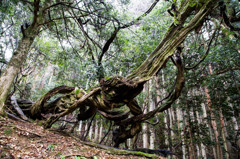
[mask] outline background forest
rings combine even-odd
[[[107,80],[114,76],[121,76],[125,77],[138,68],[142,63],[159,44],[172,23],[179,24],[172,14],[173,4],[179,5],[180,1],[172,0],[167,1],[162,0],[158,1],[150,0],[144,2],[135,0],[112,0],[62,1],[54,0],[55,4],[45,16],[49,21],[41,25],[35,38],[32,43],[26,60],[14,80],[8,98],[13,96],[18,99],[26,99],[34,102],[49,91],[59,86],[63,85],[80,88],[86,91],[97,86],[101,78]],[[166,149],[177,155],[170,158],[211,158],[220,159],[240,158],[240,52],[240,2],[236,0],[224,0],[226,15],[236,19],[229,24],[215,12],[206,18],[199,28],[189,34],[181,45],[182,51],[181,57],[185,68],[185,85],[179,98],[174,102],[170,108],[142,123],[142,130],[138,135],[137,140],[129,139],[119,147],[158,149]],[[1,0],[0,8],[0,75],[4,72],[13,54],[19,46],[20,40],[25,36],[24,31],[33,23],[34,15],[34,8],[30,7],[36,1],[30,0]],[[81,121],[76,120],[78,113],[74,112],[63,117],[51,126],[74,134],[83,140],[113,146],[114,122],[105,118],[99,113],[94,114],[91,118]],[[173,90],[177,71],[174,61],[169,60],[159,72],[145,84],[143,90],[136,98],[144,113],[150,112],[163,103]],[[191,1],[193,6],[201,5],[196,1]],[[74,8],[68,6],[77,3]],[[127,107],[120,107],[124,111]]]

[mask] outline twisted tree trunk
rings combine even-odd
[[[181,1],[181,4],[178,9],[178,15],[175,15],[175,21],[169,28],[164,38],[157,48],[150,55],[137,70],[125,78],[117,76],[111,78],[107,80],[100,80],[100,86],[93,89],[88,93],[83,90],[69,88],[67,94],[49,103],[47,101],[54,95],[62,92],[66,93],[64,88],[57,91],[53,90],[48,93],[37,101],[30,109],[29,116],[37,118],[41,118],[41,114],[53,113],[52,114],[45,124],[45,128],[51,127],[53,123],[62,117],[78,109],[79,108],[78,120],[84,120],[88,119],[98,112],[106,118],[115,122],[115,129],[113,135],[114,146],[118,147],[121,143],[125,142],[128,138],[132,138],[142,130],[141,123],[145,120],[152,118],[156,113],[161,112],[170,108],[172,104],[180,95],[185,82],[184,73],[184,67],[181,61],[181,47],[179,47],[189,33],[201,24],[210,11],[217,5],[218,0],[204,0],[206,1],[199,0],[198,9],[192,5],[190,0]],[[134,98],[142,92],[144,84],[161,70],[168,60],[175,52],[175,60],[173,60],[176,66],[178,72],[177,73],[175,89],[170,94],[165,103],[144,114],[142,109]],[[129,110],[124,112],[115,110],[115,108],[119,108],[123,106],[127,106]],[[191,15],[195,10],[195,15],[191,19]],[[189,18],[187,23],[185,20]],[[128,116],[132,114],[131,118]]]

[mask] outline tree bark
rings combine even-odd
[[[210,115],[207,109],[208,108],[205,103],[202,103],[203,116],[206,120],[207,119],[207,124],[209,132],[210,137],[212,141],[214,140],[213,129],[212,131],[211,123],[211,119],[209,119],[207,118],[209,114],[210,117]],[[215,159],[217,159],[217,154],[216,147],[214,146],[212,146],[212,154]]]
[[[219,136],[218,127],[216,120],[216,117],[212,109],[212,103],[211,98],[210,96],[208,87],[206,85],[205,89],[206,101],[207,101],[208,109],[209,112],[211,117],[211,123],[214,133],[216,143],[217,157],[218,159],[222,159],[223,157],[223,155],[220,142],[219,140]],[[210,65],[208,67],[210,75],[211,74],[213,74],[212,66]]]
[[[98,132],[99,127],[98,126],[99,123],[97,118],[95,121],[95,125],[94,136],[94,140],[96,143],[99,135]]]
[[[181,44],[189,33],[199,26],[199,25],[204,19],[212,10],[217,4],[218,0],[205,0],[201,7],[194,17],[184,26],[183,25],[191,12],[196,9],[195,8],[190,6],[191,1],[187,0],[182,2],[180,7],[179,10],[179,14],[176,20],[177,20],[179,24],[174,23],[168,28],[168,32],[166,34],[164,38],[158,46],[142,64],[142,65],[137,68],[134,72],[130,74],[127,78],[132,80],[134,81],[141,82],[146,81],[153,77],[162,68],[169,58],[169,57],[173,55],[176,48],[181,45]]]
[[[217,129],[217,124],[215,120],[216,119],[211,107],[211,100],[208,88],[206,86],[205,89],[205,93],[207,101],[208,108],[209,114],[211,118],[211,125],[213,130],[216,143],[216,154],[217,159],[221,159],[223,158],[222,153],[221,146],[219,140],[219,133]]]
[[[82,121],[79,121],[78,133],[80,137],[82,133]]]
[[[172,143],[173,132],[171,130],[172,126],[171,113],[169,108],[167,111],[166,117],[167,121],[166,119],[167,125],[167,130],[168,134],[167,132],[168,136],[167,134],[168,138],[168,146],[170,151],[172,152],[173,149],[171,148],[173,148]]]
[[[7,96],[10,91],[13,81],[17,75],[20,69],[23,65],[27,58],[28,53],[33,42],[35,38],[38,34],[42,26],[41,24],[44,22],[45,15],[47,14],[47,10],[46,7],[50,6],[51,2],[50,0],[46,0],[43,4],[43,5],[40,6],[40,1],[34,1],[33,6],[34,13],[32,21],[32,23],[29,27],[25,28],[24,28],[22,24],[21,28],[22,34],[22,38],[18,46],[11,59],[3,73],[0,78],[0,115],[5,113],[4,112],[4,108],[5,102],[7,100]]]
[[[153,126],[151,127],[150,128],[150,134],[149,141],[150,139],[149,143],[149,147],[150,149],[154,149],[155,147],[155,138],[156,138],[155,134],[155,130]],[[154,104],[151,100],[150,105],[149,111],[155,110],[154,109]]]
[[[98,142],[100,142],[102,138],[103,130],[103,121],[104,120],[100,119],[100,125],[99,134],[99,138]]]
[[[89,133],[88,137],[90,141],[92,140],[93,128],[92,124],[90,122],[90,126]]]
[[[206,150],[206,146],[204,145],[202,141],[201,142],[201,153],[203,158],[207,158]],[[199,115],[199,112],[196,112],[197,119],[200,119],[198,120],[197,120],[199,125],[202,123],[206,123],[203,121],[203,117]],[[202,138],[203,137],[200,133],[200,137]]]
[[[228,140],[227,139],[228,136],[227,131],[225,127],[224,117],[223,116],[221,108],[219,111],[220,117],[221,132],[224,145],[224,146],[226,153],[225,152],[226,159],[230,159],[230,155],[232,151],[231,148],[231,146]]]
[[[143,137],[143,148],[147,148],[149,147],[148,138],[148,125],[145,123],[143,123],[143,129],[142,127],[143,134],[142,139]],[[149,83],[147,83],[144,88],[143,91],[145,93],[147,93],[146,103],[145,101],[144,105],[145,103],[144,108],[145,106],[144,110],[144,114],[146,114],[148,112],[147,109],[149,101]]]
[[[183,119],[184,118],[183,115],[184,114],[183,111],[185,111],[179,108],[178,110],[177,108],[177,117],[178,125],[178,129],[180,132],[180,137],[181,141],[182,145],[181,143],[182,147],[181,146],[182,150],[182,158],[185,159],[186,157],[186,151],[185,140],[184,131],[185,123]]]
[[[0,114],[4,114],[4,104],[7,98],[8,93],[10,92],[11,86],[20,69],[21,65],[22,66],[26,59],[31,45],[32,45],[33,41],[33,39],[31,38],[24,37],[20,42],[18,47],[16,51],[13,55],[13,56],[7,66],[0,78]]]

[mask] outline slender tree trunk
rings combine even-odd
[[[92,124],[91,123],[89,131],[89,136],[88,134],[89,137],[90,142],[92,140],[93,128]]]
[[[197,117],[197,111],[193,106],[193,110],[194,122],[197,123],[197,127],[196,130],[194,134],[195,136],[199,136],[200,138],[199,127],[199,121],[198,123],[199,119]],[[201,145],[201,144],[198,140],[197,143],[195,143],[197,151],[197,158],[198,158],[202,157],[202,153],[201,148],[202,150]]]
[[[191,159],[195,159],[196,157],[196,151],[194,146],[193,139],[194,133],[193,135],[191,127],[192,125],[191,113],[192,113],[189,108],[189,106],[188,106],[186,114],[187,116],[187,123],[188,127],[187,128],[188,132],[187,130],[189,137],[189,144],[190,142],[189,149],[189,158]]]
[[[216,119],[215,115],[212,110],[211,105],[211,101],[209,91],[207,87],[205,87],[205,93],[207,100],[208,109],[211,119],[211,125],[213,130],[216,143],[216,154],[217,159],[222,159],[223,155],[222,157],[222,153],[221,146],[219,140],[219,133],[217,129],[217,124],[215,120]]]
[[[131,139],[128,139],[127,142],[127,147],[131,147]]]
[[[226,159],[234,158],[232,157],[231,156],[231,151],[232,153],[231,146],[231,145],[227,139],[228,136],[227,131],[225,125],[224,119],[221,108],[219,111],[220,116],[220,120],[222,135],[223,140],[224,144],[224,149],[225,147],[226,153],[225,152]]]
[[[150,147],[148,148],[153,149],[155,148],[155,133],[154,129],[155,131],[154,127],[151,127],[150,130]],[[151,109],[150,110],[150,111],[154,109],[155,108]],[[152,104],[152,103],[151,102],[151,104]]]
[[[169,133],[169,129],[168,116],[167,110],[163,112],[165,113],[164,119],[164,123],[165,133],[163,134],[167,134],[165,136],[165,146],[166,144],[168,149],[169,147],[169,142],[170,138],[168,137],[170,137]]]
[[[238,122],[236,118],[236,114],[234,111],[232,112],[233,114],[232,119],[234,134],[234,136],[238,136],[239,126]],[[230,101],[230,97],[228,97],[228,100],[227,98],[230,108],[231,106],[232,110],[234,110],[234,108],[232,104],[232,103],[229,102]],[[240,139],[237,139],[236,143],[238,147],[240,147],[240,143],[239,145],[240,142]],[[234,155],[233,153],[232,155]]]
[[[154,129],[155,130],[153,126],[151,126],[149,132],[150,130],[150,134],[149,141],[150,139],[149,144],[150,144],[149,147],[150,149],[154,149],[155,147],[155,142],[154,144],[155,140],[155,133]],[[150,93],[151,95],[151,99],[149,103],[149,111],[151,111],[155,109],[155,98],[154,94],[156,94],[152,92]],[[150,87],[153,88],[154,88],[154,80],[150,80],[149,83],[150,81]]]
[[[198,113],[198,109],[197,108],[193,106],[192,109],[193,113],[193,117],[194,121],[197,125],[194,133],[195,136],[199,136],[201,138],[200,130],[199,125],[200,125],[199,120],[200,120],[197,114]],[[201,144],[201,140],[199,140],[194,144],[196,145],[197,153],[197,158],[203,157],[202,156],[202,151]],[[191,90],[191,93],[194,97],[198,95],[198,93],[196,89],[192,89],[194,90]]]
[[[78,131],[80,137],[82,130],[82,121],[79,121],[79,124]]]
[[[16,51],[13,55],[11,59],[3,73],[0,78],[0,114],[4,114],[4,104],[6,100],[7,96],[10,91],[13,81],[17,75],[20,70],[21,66],[22,66],[26,59],[31,45],[32,45],[33,41],[33,39],[29,38],[23,38],[20,42],[18,47]]]
[[[85,122],[84,131],[81,138],[82,138],[83,141],[85,137],[88,132],[87,133],[88,128],[88,124],[89,123]]]
[[[210,137],[212,141],[214,140],[213,129],[212,131],[211,123],[211,119],[209,119],[207,118],[209,114],[209,110],[208,112],[206,108],[207,108],[207,107],[205,103],[202,103],[203,117],[206,119],[208,119],[207,123]],[[217,153],[216,148],[214,145],[212,148],[213,155],[215,159],[217,159]]]
[[[103,127],[103,123],[102,119],[100,119],[100,123],[99,136],[99,143],[101,141],[102,137]]]
[[[181,109],[177,109],[177,114],[178,128],[179,132],[180,130],[180,135],[182,146],[182,159],[186,159],[186,149],[184,135],[184,131],[183,129],[185,125],[185,123],[183,119],[183,111]]]
[[[143,133],[143,137],[142,135],[143,139],[143,148],[147,148],[149,147],[148,138],[148,125],[145,123],[143,123],[143,128],[142,126]],[[145,115],[148,111],[147,110],[147,108],[149,104],[149,82],[147,82],[144,87],[143,92],[147,93],[147,99],[144,106],[145,107],[144,109],[144,113]]]
[[[149,147],[148,142],[148,134],[147,133],[148,127],[146,123],[144,123],[143,126],[143,131],[142,129],[143,133],[143,148],[148,148]]]
[[[172,126],[172,125],[171,110],[169,109],[168,108],[167,112],[166,116],[167,115],[166,119],[167,117],[167,126],[168,134],[167,132],[168,136],[168,145],[171,152],[172,152],[173,148],[172,150],[172,140],[173,134],[171,130]]]
[[[96,118],[95,125],[95,130],[94,135],[95,133],[94,137],[94,141],[97,142],[98,136],[99,135],[98,132],[98,125],[99,123],[97,119]]]
[[[201,140],[201,144],[200,147],[201,145],[201,150],[202,158],[207,158],[206,150],[206,146],[204,145],[202,141]],[[204,123],[202,116],[199,115],[199,112],[196,112],[196,115],[198,120],[196,121],[198,121],[198,125],[201,125],[199,124]],[[204,136],[200,135],[201,138]]]
[[[211,118],[211,123],[214,133],[216,143],[217,157],[218,159],[222,159],[223,157],[221,146],[220,142],[219,141],[219,133],[217,127],[216,117],[213,111],[212,110],[211,106],[212,104],[211,99],[208,88],[206,86],[205,89],[205,94],[207,101],[208,108]],[[208,66],[209,70],[210,75],[211,74],[213,73],[212,68],[212,66],[210,65]]]

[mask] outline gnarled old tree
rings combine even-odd
[[[141,131],[141,124],[142,122],[151,118],[157,113],[161,112],[171,107],[171,104],[180,96],[182,88],[184,87],[184,67],[180,57],[183,50],[181,46],[182,43],[189,33],[200,28],[205,20],[209,20],[208,16],[215,10],[220,13],[221,5],[223,5],[220,0],[200,0],[196,1],[188,0],[182,0],[174,4],[169,12],[173,15],[174,21],[168,29],[163,39],[158,46],[141,65],[132,73],[126,77],[115,76],[105,81],[100,74],[99,86],[88,91],[81,89],[71,87],[63,86],[58,87],[50,91],[33,104],[27,104],[20,105],[25,115],[34,119],[41,118],[43,114],[52,114],[45,123],[45,128],[49,128],[62,117],[79,109],[77,120],[86,120],[93,116],[97,111],[106,118],[115,122],[115,128],[113,139],[116,147],[117,147],[127,139],[132,138]],[[177,68],[175,87],[163,104],[157,107],[153,110],[145,114],[143,113],[142,109],[138,104],[135,98],[142,90],[145,83],[157,74],[163,68],[170,58]],[[6,99],[7,92],[9,92],[10,85],[19,70],[17,66],[22,62],[26,56],[29,47],[40,29],[39,25],[44,17],[46,11],[50,6],[46,7],[35,7],[36,13],[33,22],[29,28],[25,30],[25,34],[16,53],[10,62],[0,80],[0,87],[1,101],[0,106],[2,112],[3,110],[3,103]],[[117,32],[121,29],[133,24],[129,22],[129,24],[117,27],[111,37],[105,44],[99,57],[98,66],[101,66],[101,60],[104,54],[116,36]],[[64,95],[48,103],[49,98],[59,93],[63,93]],[[123,112],[116,109],[124,106],[128,107],[130,111]],[[34,34],[30,34],[28,33],[30,29],[35,29]],[[40,0],[38,1],[34,0],[34,4],[39,5]],[[78,21],[81,27],[83,23],[79,19]],[[47,0],[43,5],[48,5]]]

